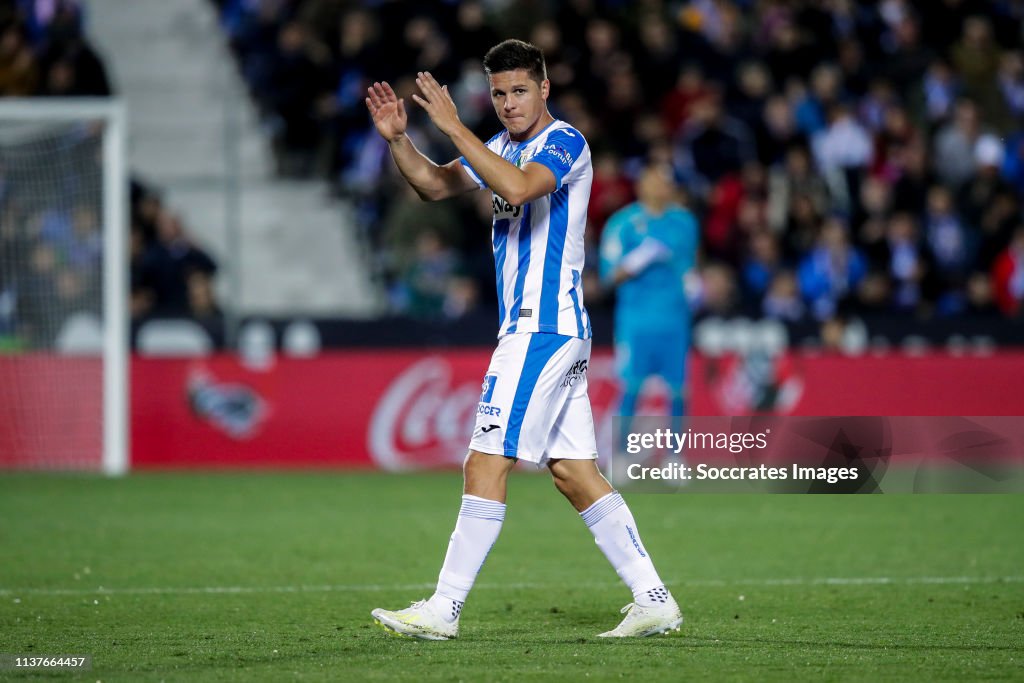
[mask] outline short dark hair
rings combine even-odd
[[[491,74],[522,69],[528,71],[531,78],[539,84],[547,79],[546,66],[542,50],[534,45],[521,40],[513,39],[508,39],[495,46],[488,51],[483,60],[484,68],[489,77]]]

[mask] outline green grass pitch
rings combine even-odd
[[[91,654],[94,668],[86,673],[0,671],[0,679],[135,681],[299,681],[866,680],[1024,680],[1024,496],[903,496],[627,495],[650,553],[684,609],[682,633],[631,641],[604,642],[593,635],[614,626],[630,596],[605,561],[580,519],[543,475],[517,474],[511,479],[507,522],[464,610],[459,641],[435,643],[398,639],[371,623],[373,607],[398,608],[430,594],[457,511],[461,486],[457,473],[405,475],[321,473],[193,474],[137,474],[119,481],[83,476],[7,475],[0,477],[0,654]]]

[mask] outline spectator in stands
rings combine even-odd
[[[898,90],[908,89],[920,80],[934,59],[934,55],[930,49],[921,42],[918,19],[910,12],[904,12],[894,21],[889,41],[884,41],[882,46],[883,54],[883,72]]]
[[[330,75],[324,77],[334,84],[334,91],[329,94],[322,95],[317,105],[317,118],[321,120],[325,138],[325,154],[330,168],[347,167],[353,162],[363,135],[362,127],[365,122],[365,111],[362,100],[363,86],[368,77],[369,70],[381,57],[378,35],[379,28],[369,11],[352,11],[341,16],[337,42],[337,53],[331,66],[324,68]]]
[[[974,163],[972,174],[962,186],[958,194],[959,209],[968,223],[976,227],[980,226],[986,213],[993,205],[998,195],[1013,192],[1000,175],[1000,169],[1005,151],[1002,141],[993,134],[986,133],[980,136],[974,146],[971,157]]]
[[[663,120],[667,130],[671,136],[675,137],[681,133],[692,115],[692,108],[711,94],[711,93],[700,66],[691,62],[683,65],[680,70],[673,89],[665,94],[661,103],[661,109]]]
[[[153,308],[154,302],[154,292],[146,286],[144,268],[144,258],[148,241],[142,227],[138,223],[133,222],[130,232],[129,250],[130,258],[130,295],[129,308],[132,319],[140,319],[148,315]]]
[[[816,170],[807,148],[801,144],[793,144],[787,148],[781,165],[775,165],[769,173],[768,209],[769,221],[773,230],[777,232],[785,232],[795,208],[794,203],[799,199],[806,202],[807,209],[817,217],[827,211],[829,200],[828,188]]]
[[[222,317],[222,313],[217,303],[214,291],[212,272],[200,269],[191,269],[186,276],[186,284],[188,292],[188,313],[190,317],[202,323],[211,324],[219,323]]]
[[[926,288],[930,274],[930,261],[921,247],[916,220],[911,214],[899,213],[890,218],[887,230],[886,244],[888,251],[886,265],[892,285],[891,304],[896,311],[917,311],[925,304],[927,295],[931,294]]]
[[[752,134],[743,123],[726,113],[722,100],[722,92],[714,90],[695,105],[683,136],[678,152],[683,157],[677,161],[677,165],[686,169],[691,190],[700,192],[700,188],[711,188],[726,176],[737,173],[745,163],[756,158],[756,150]]]
[[[81,11],[77,1],[59,0],[55,2],[37,2],[37,7],[47,6],[56,7],[40,42],[39,57],[40,68],[46,75],[44,84],[45,94],[65,96],[79,96],[102,97],[109,96],[112,92],[103,62],[82,33]]]
[[[980,16],[971,16],[964,22],[961,36],[950,52],[953,65],[962,80],[964,95],[974,101],[985,114],[987,119],[1001,129],[1007,125],[1007,110],[999,89],[996,77],[999,70],[1001,57],[999,47],[994,43],[991,25],[986,17]]]
[[[771,75],[761,63],[754,61],[742,63],[738,68],[736,88],[726,94],[726,107],[730,114],[742,123],[750,131],[757,131],[762,123],[762,114],[772,90]]]
[[[479,303],[479,289],[474,279],[458,272],[449,279],[442,308],[443,318],[454,320],[462,317],[476,309]]]
[[[791,80],[786,84],[787,95],[793,106],[797,123],[802,133],[809,137],[815,137],[827,128],[829,119],[829,111],[838,104],[842,96],[842,85],[840,71],[830,63],[816,65],[810,76],[810,92],[806,89],[801,80]]]
[[[456,244],[461,237],[459,217],[454,204],[446,202],[422,202],[411,187],[404,183],[405,188],[399,188],[388,212],[380,225],[381,243],[385,266],[394,276],[410,270],[418,259],[423,246],[420,242],[420,236],[425,231],[432,233],[444,244]]]
[[[647,12],[640,17],[636,33],[639,40],[639,48],[636,53],[636,61],[637,73],[643,81],[643,90],[648,93],[662,93],[668,91],[674,84],[680,59],[680,47],[676,32],[667,17],[653,12]]]
[[[784,162],[788,150],[805,142],[805,136],[798,130],[792,106],[783,95],[773,95],[765,101],[761,121],[753,127],[756,139],[758,158],[766,166],[775,167]]]
[[[617,155],[608,151],[595,153],[593,164],[594,174],[588,212],[588,221],[600,231],[613,213],[633,200],[633,184],[623,172]]]
[[[861,249],[874,269],[882,268],[888,257],[888,248],[886,242],[886,236],[889,219],[892,215],[894,202],[891,188],[883,179],[868,176],[864,181],[860,189],[858,212],[852,217],[851,226],[856,226],[852,234],[855,242]]]
[[[39,81],[39,71],[32,50],[18,24],[10,23],[0,31],[0,96],[28,96],[36,93]]]
[[[953,113],[955,103],[962,93],[962,89],[955,73],[947,62],[941,59],[936,59],[931,62],[921,83],[917,87],[912,103],[917,107],[917,118],[926,122],[930,128],[949,119]]]
[[[146,248],[141,260],[139,289],[150,292],[146,296],[152,300],[151,314],[171,316],[188,315],[190,308],[188,278],[196,271],[211,278],[218,268],[212,258],[188,238],[178,216],[164,207],[156,220],[156,240]]]
[[[939,181],[929,164],[928,149],[923,140],[917,139],[911,143],[895,150],[891,161],[897,178],[892,186],[893,208],[918,214],[925,210],[927,191]]]
[[[784,268],[781,249],[775,235],[765,230],[761,230],[750,236],[741,272],[743,293],[749,302],[755,305],[763,299],[776,277]]]
[[[730,316],[737,312],[739,303],[736,282],[736,277],[732,268],[726,264],[719,262],[712,261],[699,268],[699,278],[693,281],[688,290],[688,295],[691,301],[695,314],[705,315]]]
[[[998,86],[1002,95],[1004,104],[1009,116],[1008,129],[1015,120],[1018,124],[1024,120],[1024,53],[1019,50],[1008,51],[1003,54],[1000,64],[998,78]]]
[[[977,142],[983,131],[977,106],[972,100],[961,99],[956,102],[952,121],[938,130],[934,140],[934,157],[935,167],[942,181],[956,190],[969,180],[975,170],[974,151]]]
[[[938,185],[930,190],[924,224],[924,238],[936,270],[937,284],[940,290],[937,305],[940,312],[949,315],[961,312],[966,304],[966,281],[975,256],[977,244],[956,212],[952,196],[946,187]]]
[[[459,273],[459,262],[456,253],[442,241],[441,237],[435,230],[425,229],[418,232],[415,252],[412,260],[404,272],[393,295],[393,302],[398,310],[416,317],[439,318],[445,311],[446,300],[450,297],[449,310],[455,313],[461,313],[461,307],[467,303],[462,291],[453,291],[453,281]]]
[[[80,33],[82,22],[82,13],[81,0],[18,0],[28,32],[35,44],[42,44],[47,40],[55,37],[61,39],[67,36]]]
[[[891,100],[882,108],[880,126],[875,132],[873,157],[870,169],[871,175],[882,177],[888,184],[897,181],[903,173],[903,164],[907,148],[919,144],[919,137],[906,108],[896,100]]]
[[[829,123],[827,128],[813,138],[812,142],[816,163],[828,182],[836,209],[848,213],[853,209],[852,202],[858,191],[859,180],[863,171],[870,163],[873,153],[872,141],[866,128],[854,117],[853,113],[845,103],[838,102],[832,105],[829,111]]]
[[[266,77],[266,90],[264,94],[268,108],[275,115],[278,128],[277,141],[278,171],[284,175],[307,175],[312,171],[319,135],[319,126],[315,116],[315,106],[328,87],[326,68],[323,57],[309,40],[305,27],[300,22],[291,22],[284,25],[278,33],[276,50]]]
[[[1000,253],[1009,242],[1021,216],[1020,201],[1016,195],[1006,192],[1001,192],[993,197],[992,204],[984,211],[979,226],[967,225],[969,232],[978,243],[972,269],[976,272],[988,272]]]
[[[78,272],[99,274],[103,245],[103,240],[96,208],[88,204],[81,204],[75,208],[72,214],[72,230],[64,246],[63,255],[65,263]]]
[[[867,271],[867,263],[860,251],[851,245],[844,225],[838,218],[832,217],[825,221],[815,246],[804,258],[800,264],[798,274],[800,289],[814,316],[821,321],[834,316],[841,301],[852,296]]]
[[[813,248],[818,238],[823,218],[810,195],[802,193],[794,196],[789,206],[783,237],[783,243],[784,251],[790,259],[797,260]]]
[[[806,306],[801,298],[797,276],[790,270],[781,270],[775,273],[765,294],[760,310],[763,316],[789,322],[798,322],[805,318],[806,312]]]

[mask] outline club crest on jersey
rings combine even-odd
[[[481,389],[482,389],[477,410],[477,415],[488,415],[496,417],[501,417],[501,410],[499,406],[490,405],[498,377],[494,374],[489,374],[485,376]]]
[[[486,375],[482,384],[482,391],[480,397],[480,402],[484,403],[488,403],[492,400],[493,394],[497,379],[497,375],[491,374]]]
[[[522,214],[522,206],[514,206],[497,194],[492,194],[492,205],[495,218],[504,219],[516,219]]]

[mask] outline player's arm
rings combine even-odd
[[[466,134],[458,133],[451,137],[452,141],[484,182],[498,195],[514,206],[521,206],[540,197],[553,193],[557,188],[557,183],[553,172],[545,166],[538,163],[528,162],[521,170],[489,149],[467,129],[463,129]]]
[[[650,236],[646,237],[637,246],[626,252],[624,241],[625,219],[620,216],[613,216],[606,226],[601,246],[602,278],[608,286],[615,287],[639,275],[653,265],[666,262],[672,257],[672,250],[663,242]]]
[[[460,195],[478,189],[477,185],[467,173],[458,159],[443,165],[436,164],[419,151],[408,136],[404,133],[400,138],[388,141],[390,152],[400,172],[421,198],[426,201],[435,201]]]
[[[476,173],[491,190],[514,206],[520,206],[553,192],[559,187],[554,171],[541,163],[527,163],[521,170],[491,150],[470,131],[459,119],[455,105],[445,86],[440,86],[429,72],[420,72],[415,80],[423,95],[412,95],[413,99],[424,108],[436,126],[449,137]]]
[[[368,95],[365,101],[378,132],[387,141],[392,156],[401,174],[423,200],[434,201],[462,194],[479,188],[465,171],[460,161],[456,160],[444,165],[438,165],[421,153],[406,134],[407,118],[403,99],[398,99],[388,82],[379,82],[368,88]]]

